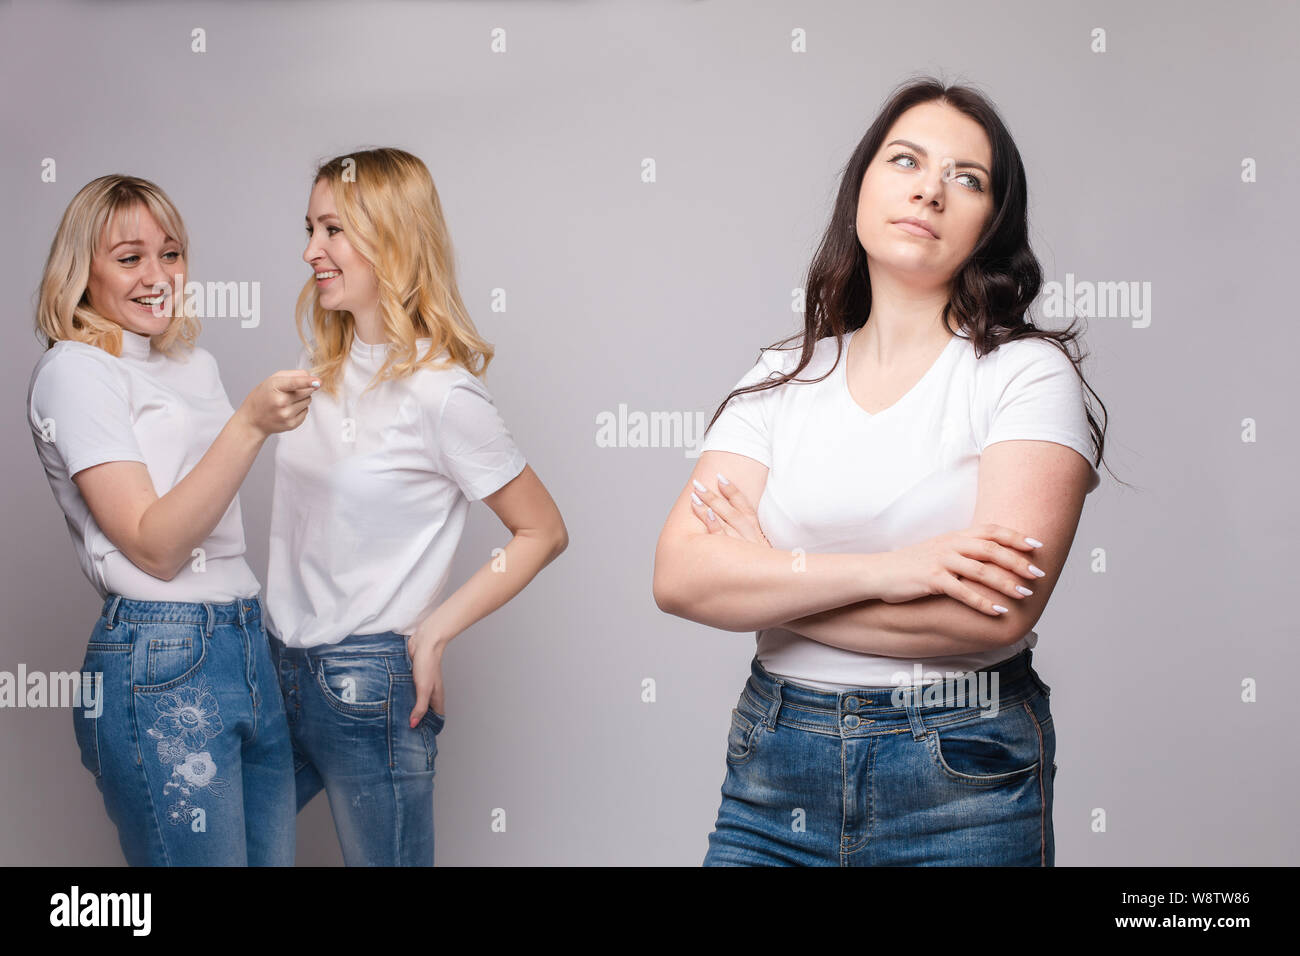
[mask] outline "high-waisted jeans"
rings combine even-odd
[[[1028,650],[975,674],[974,681],[948,684],[942,693],[895,694],[898,688],[867,688],[834,692],[811,689],[773,676],[754,658],[749,679],[732,714],[721,803],[704,865],[830,865],[853,866],[979,865],[1054,866],[1052,815],[1055,739],[1047,686],[1031,667],[1032,651]]]
[[[344,859],[347,866],[433,866],[434,853],[433,789],[438,735],[446,718],[430,708],[416,728],[410,728],[409,715],[416,701],[411,664],[404,635],[387,633],[350,636],[337,643],[304,649],[287,647],[271,637],[293,741],[298,809],[306,805],[322,788],[326,791]]]
[[[136,601],[109,594],[88,644],[82,672],[102,675],[102,714],[89,716],[79,707],[72,711],[82,762],[95,778],[129,865],[292,865],[294,861],[294,784],[289,732],[256,596],[225,604]]]

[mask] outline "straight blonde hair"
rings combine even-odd
[[[407,377],[422,368],[446,368],[457,365],[482,378],[494,357],[494,347],[480,336],[457,289],[453,248],[437,191],[427,167],[418,157],[397,148],[376,148],[336,157],[319,165],[312,183],[328,182],[349,242],[376,270],[379,313],[390,346],[384,363],[367,388],[386,380]],[[355,334],[352,313],[322,308],[314,278],[309,278],[298,297],[295,315],[298,334],[308,352],[312,374],[320,378],[322,388],[335,394]],[[431,337],[432,346],[425,356],[417,356],[416,338]],[[304,323],[311,325],[312,341],[304,333]],[[434,361],[445,350],[449,359]]]
[[[148,210],[168,237],[178,242],[188,270],[188,236],[182,218],[173,203],[158,185],[136,177],[114,174],[94,179],[79,191],[67,207],[52,242],[40,286],[35,322],[38,339],[43,339],[46,350],[60,341],[80,341],[121,357],[122,326],[98,313],[89,301],[88,288],[92,262],[97,249],[117,215]],[[180,347],[193,348],[201,327],[199,321],[185,305],[185,296],[172,296],[172,320],[165,331],[151,338],[155,348],[172,355]]]

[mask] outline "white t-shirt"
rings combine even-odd
[[[980,452],[995,442],[1020,439],[1053,441],[1073,448],[1090,461],[1091,445],[1081,384],[1069,359],[1050,342],[1031,340],[1008,342],[979,360],[968,336],[954,336],[926,374],[896,404],[871,415],[855,402],[848,388],[845,356],[854,332],[844,338],[844,353],[830,375],[817,384],[790,383],[731,399],[699,448],[739,453],[769,466],[769,475],[757,511],[760,525],[775,549],[838,553],[880,553],[970,526],[975,511]],[[758,660],[771,673],[821,689],[913,684],[914,665],[943,674],[989,666],[1037,643],[1034,630],[1011,646],[985,652],[913,660],[865,654],[829,646],[777,626],[756,632]],[[738,389],[767,379],[772,371],[789,372],[798,364],[800,349],[764,349],[758,363],[739,380]],[[817,341],[812,361],[796,378],[817,379],[836,362],[836,340],[833,335]],[[1088,492],[1101,481],[1093,467]]]
[[[114,592],[132,600],[223,603],[257,595],[260,585],[245,560],[245,544],[238,494],[201,547],[201,551],[170,581],[154,577],[134,565],[101,531],[72,477],[84,469],[110,461],[144,462],[157,495],[164,496],[200,461],[233,413],[213,356],[200,346],[176,359],[152,348],[150,337],[122,329],[122,357],[79,341],[60,341],[46,351],[36,365],[28,390],[28,416],[36,447],[56,499],[64,514],[83,571],[103,598]]]
[[[362,394],[384,362],[389,345],[368,345],[354,338],[337,397],[318,390],[303,425],[280,435],[277,447],[266,602],[270,630],[290,648],[334,644],[350,635],[393,631],[408,636],[439,604],[471,502],[492,494],[521,473],[527,463],[481,382],[464,368],[422,369],[405,378],[383,382]],[[431,346],[431,338],[416,340],[421,356]],[[309,359],[304,351],[295,367],[307,368]]]

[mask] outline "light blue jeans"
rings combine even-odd
[[[294,865],[294,787],[289,732],[256,596],[227,604],[134,601],[110,594],[94,627],[83,663],[83,673],[102,674],[102,713],[93,717],[74,707],[74,726],[83,764],[95,777],[129,865]]]
[[[720,808],[704,865],[915,866],[919,865],[1054,866],[1052,815],[1055,737],[1048,699],[1051,690],[1032,669],[1030,649],[975,674],[986,690],[948,685],[943,695],[896,697],[894,688],[864,688],[834,693],[799,686],[772,675],[754,658],[749,679],[732,714]],[[996,700],[996,710],[982,695]]]
[[[287,648],[273,636],[271,640],[292,736],[298,810],[324,788],[347,866],[433,866],[434,853],[433,789],[438,735],[446,718],[430,709],[415,729],[408,724],[416,695],[405,637],[392,631],[378,634],[352,635],[335,644],[304,649]]]

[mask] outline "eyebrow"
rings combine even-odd
[[[963,160],[955,163],[955,168],[973,168],[981,170],[991,179],[991,174],[988,169],[981,164],[970,160]],[[927,151],[921,146],[906,140],[896,139],[885,145],[890,145],[899,144],[915,150],[923,156],[928,156]]]
[[[326,214],[322,214],[317,217],[317,221],[322,223],[327,219],[338,219],[337,215],[333,213],[328,213]],[[311,225],[311,220],[309,215],[304,217],[307,225]]]
[[[145,246],[145,241],[138,239],[130,239],[126,240],[122,240],[112,246],[109,251],[110,253],[115,252],[120,246]],[[171,237],[166,237],[163,244],[165,246],[169,244],[179,245],[178,241]]]

